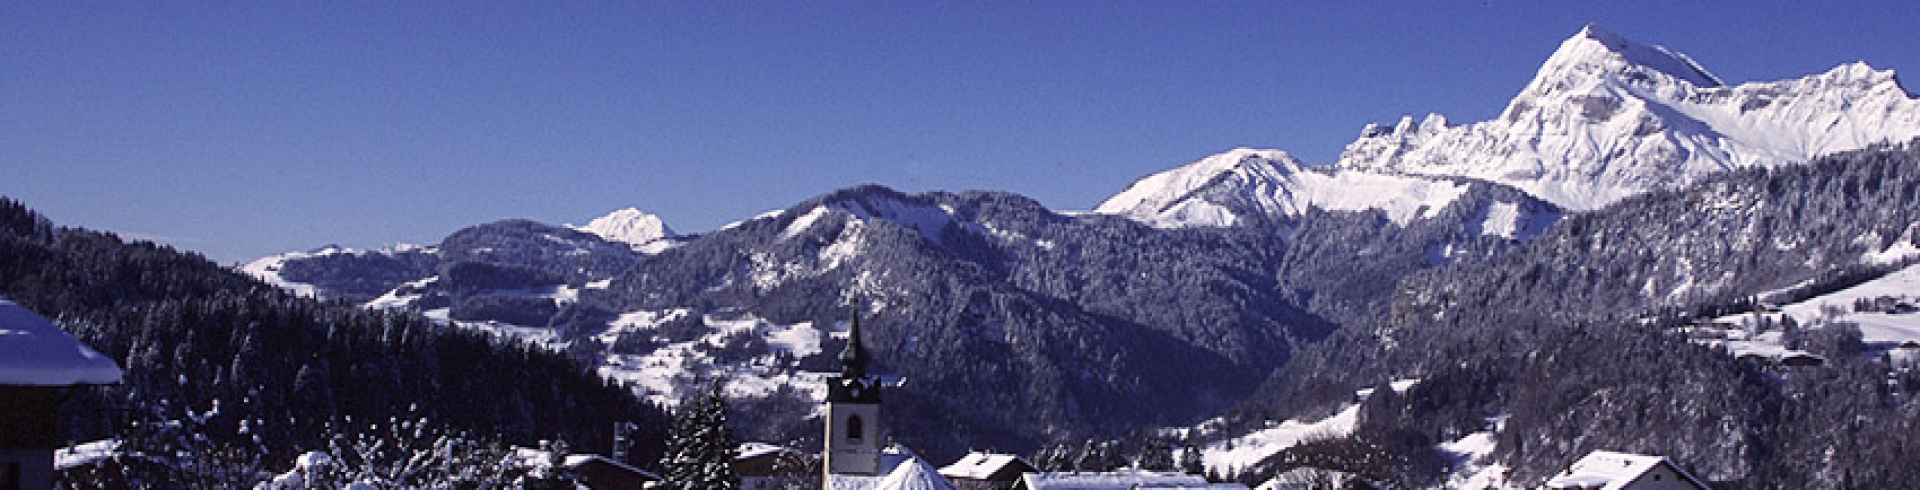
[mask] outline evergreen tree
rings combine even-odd
[[[1205,474],[1206,470],[1200,453],[1198,449],[1191,445],[1185,445],[1182,450],[1179,457],[1179,467],[1182,472],[1198,475]]]
[[[691,397],[683,402],[675,417],[661,466],[665,469],[666,488],[670,490],[730,490],[738,487],[739,481],[731,466],[737,451],[727,420],[728,407],[723,392],[723,382],[715,381],[705,393]]]
[[[1150,440],[1144,445],[1137,465],[1142,469],[1156,471],[1169,471],[1175,469],[1175,462],[1172,448],[1163,441],[1155,440]]]

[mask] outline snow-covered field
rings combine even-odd
[[[1836,292],[1780,307],[1778,313],[1751,313],[1725,316],[1714,320],[1716,324],[1733,326],[1720,333],[1727,339],[1707,341],[1723,345],[1737,355],[1752,354],[1777,358],[1792,351],[1785,348],[1779,330],[1753,333],[1753,327],[1764,318],[1777,325],[1786,317],[1792,317],[1797,323],[1813,328],[1837,322],[1853,323],[1859,327],[1864,342],[1873,347],[1884,349],[1909,341],[1920,341],[1920,312],[1894,313],[1883,311],[1854,311],[1856,301],[1888,297],[1911,304],[1920,301],[1920,264],[1899,270],[1878,279]]]
[[[713,330],[697,339],[662,345],[644,355],[609,353],[599,368],[603,376],[634,385],[639,392],[656,402],[670,405],[676,403],[699,378],[721,375],[728,379],[727,392],[731,397],[760,396],[772,393],[784,386],[798,391],[813,400],[824,396],[824,377],[831,373],[801,372],[794,367],[795,360],[820,353],[825,336],[845,338],[845,327],[836,324],[826,333],[809,322],[787,325],[771,323],[751,315],[718,316],[708,315],[701,319]],[[661,311],[640,311],[621,315],[608,330],[595,337],[610,346],[624,333],[658,329],[662,325],[692,313],[686,308]],[[721,348],[740,336],[756,337],[765,342],[765,349],[742,361],[729,363],[716,359],[712,351]]]
[[[1357,426],[1359,403],[1353,403],[1344,407],[1334,415],[1314,421],[1289,420],[1273,423],[1267,427],[1239,437],[1213,443],[1201,449],[1202,461],[1209,470],[1228,473],[1249,467],[1290,447],[1315,439],[1340,437],[1352,434]],[[1404,392],[1419,382],[1416,378],[1393,381],[1390,386],[1397,392]],[[1373,393],[1373,388],[1356,391],[1356,401],[1362,401]]]

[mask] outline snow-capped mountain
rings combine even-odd
[[[1405,226],[1417,219],[1435,218],[1455,203],[1467,198],[1473,188],[1491,185],[1467,179],[1398,174],[1366,169],[1306,165],[1283,151],[1240,148],[1142,178],[1096,207],[1096,213],[1120,215],[1160,228],[1268,225],[1297,221],[1314,209],[1329,211],[1380,211],[1396,225]],[[1476,228],[1484,233],[1519,239],[1536,234],[1561,216],[1553,206],[1520,194],[1481,203]]]
[[[614,211],[608,214],[594,219],[584,226],[571,226],[576,230],[591,233],[609,241],[629,244],[637,251],[648,253],[656,253],[671,246],[676,234],[660,217],[630,207]]]
[[[1429,175],[1463,176],[1509,184],[1570,209],[1596,209],[1623,198],[1657,188],[1682,184],[1729,169],[1802,163],[1816,156],[1920,137],[1920,102],[1900,86],[1893,72],[1854,62],[1802,79],[1727,86],[1691,58],[1663,47],[1642,45],[1595,26],[1588,26],[1561,45],[1497,120],[1451,127],[1437,114],[1417,123],[1406,117],[1391,129],[1370,125],[1340,156],[1339,167]]]

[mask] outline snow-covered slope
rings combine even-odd
[[[1098,213],[1123,215],[1158,227],[1215,226],[1235,226],[1269,218],[1288,218],[1301,216],[1312,208],[1343,211],[1384,210],[1393,221],[1401,223],[1439,211],[1468,190],[1465,184],[1423,177],[1391,175],[1363,170],[1310,168],[1283,151],[1240,148],[1140,179],[1096,208]]]
[[[670,247],[676,234],[662,219],[657,216],[630,207],[614,211],[608,214],[592,220],[584,226],[570,226],[577,230],[593,234],[609,241],[630,244],[635,250],[647,253],[655,253]]]
[[[1313,209],[1328,211],[1381,211],[1394,223],[1403,226],[1417,219],[1431,218],[1469,194],[1474,185],[1489,185],[1462,179],[1399,174],[1371,170],[1305,165],[1283,151],[1240,148],[1142,178],[1100,205],[1095,212],[1119,215],[1161,228],[1200,227],[1224,227],[1283,222],[1300,218]],[[1477,210],[1470,225],[1480,233],[1522,240],[1537,233],[1561,217],[1559,212],[1536,201],[1521,199],[1494,199]]]
[[[1425,175],[1465,176],[1509,184],[1570,209],[1595,209],[1635,194],[1735,168],[1800,163],[1819,155],[1865,147],[1878,142],[1903,142],[1920,136],[1920,102],[1900,86],[1893,72],[1855,63],[1796,80],[1749,83],[1728,87],[1688,57],[1661,47],[1640,44],[1590,25],[1561,45],[1497,120],[1452,127],[1437,115],[1418,123],[1407,117],[1391,129],[1371,125],[1343,152],[1338,166]]]
[[[1737,330],[1727,332],[1729,348],[1742,352],[1769,352],[1781,342],[1779,331],[1753,335],[1746,333],[1762,316],[1777,326],[1785,317],[1792,317],[1800,324],[1814,327],[1839,322],[1853,323],[1862,332],[1862,340],[1871,346],[1886,348],[1910,341],[1920,342],[1920,313],[1896,306],[1920,304],[1920,265],[1912,265],[1873,280],[1828,294],[1781,306],[1778,313],[1732,315],[1716,319],[1716,323],[1739,326]],[[1873,305],[1876,299],[1880,307],[1862,307]]]

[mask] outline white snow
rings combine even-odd
[[[79,444],[55,450],[54,455],[54,466],[56,470],[63,470],[92,464],[96,462],[113,456],[121,445],[121,441],[117,439],[107,439]]]
[[[1283,151],[1241,148],[1208,157],[1186,165],[1144,177],[1099,205],[1094,212],[1122,216],[1161,228],[1235,226],[1260,218],[1294,218],[1316,208],[1331,211],[1354,211],[1383,210],[1393,222],[1403,225],[1416,218],[1433,216],[1468,191],[1466,184],[1428,177],[1397,175],[1360,169],[1308,167]],[[1250,209],[1258,216],[1241,216]]]
[[[241,272],[274,286],[304,297],[317,297],[317,288],[310,284],[287,281],[279,273],[287,262],[315,257],[344,253],[353,253],[348,249],[331,246],[309,252],[292,252],[260,258],[239,267]]]
[[[438,276],[434,276],[406,283],[388,291],[381,296],[368,301],[363,307],[374,309],[403,309],[409,307],[422,296],[418,292],[404,294],[400,291],[423,291],[425,287],[440,280]]]
[[[731,222],[724,225],[719,228],[721,230],[728,230],[736,228],[748,222],[761,220],[778,218],[784,214],[786,210],[771,210],[757,215],[747,220]]]
[[[1506,475],[1508,467],[1488,460],[1495,448],[1494,432],[1484,431],[1469,434],[1458,439],[1441,444],[1438,449],[1453,458],[1453,466],[1443,488],[1468,490],[1522,488],[1507,481]]]
[[[1158,472],[1138,470],[1118,470],[1110,472],[1025,473],[1022,477],[1023,487],[1034,490],[1095,490],[1149,488],[1157,489],[1172,488],[1209,488],[1204,476],[1173,472]]]
[[[1849,288],[1781,307],[1781,314],[1767,314],[1777,322],[1781,315],[1792,316],[1798,323],[1814,328],[1817,323],[1846,322],[1857,324],[1862,333],[1863,341],[1872,344],[1888,345],[1908,341],[1920,341],[1920,313],[1854,312],[1854,300],[1884,297],[1903,298],[1909,302],[1920,302],[1920,264],[1904,268],[1877,279]],[[1728,342],[1730,348],[1741,348],[1763,354],[1773,353],[1769,349],[1779,348],[1779,332],[1770,332],[1754,338],[1745,338],[1742,328],[1727,332],[1733,341]],[[1740,314],[1719,318],[1714,321],[1745,327],[1758,318],[1753,314]]]
[[[1920,246],[1916,246],[1914,242],[1910,239],[1897,241],[1879,252],[1873,252],[1866,255],[1862,258],[1862,262],[1878,265],[1885,265],[1894,264],[1911,258],[1920,257]]]
[[[791,221],[788,225],[782,232],[780,236],[781,239],[789,239],[802,233],[811,228],[813,224],[821,218],[827,215],[830,211],[824,206],[817,206]]]
[[[897,466],[883,479],[875,486],[875,490],[960,490],[955,485],[921,458],[913,457]]]
[[[1203,464],[1211,470],[1226,472],[1247,468],[1270,456],[1295,445],[1318,438],[1328,438],[1349,435],[1356,428],[1359,406],[1354,404],[1327,418],[1310,422],[1288,420],[1269,428],[1260,430],[1231,440],[1210,444],[1201,450]]]
[[[772,323],[751,315],[706,315],[702,319],[713,331],[693,340],[665,344],[644,355],[609,353],[598,370],[603,376],[633,384],[638,392],[656,402],[671,405],[678,402],[691,380],[702,375],[724,374],[728,378],[727,395],[734,397],[763,396],[785,386],[816,397],[823,395],[825,373],[799,372],[791,365],[778,362],[782,357],[795,360],[822,352],[821,340],[823,333],[809,322],[786,325]],[[665,323],[683,318],[693,312],[684,308],[659,311],[636,311],[619,316],[608,330],[596,336],[599,341],[611,345],[623,334],[655,330]],[[734,335],[760,336],[768,348],[739,364],[722,364],[704,351],[703,347],[719,347]]]
[[[1661,457],[1606,451],[1594,451],[1569,466],[1566,470],[1549,480],[1544,487],[1558,489],[1599,488],[1606,490],[1618,490],[1666,461]],[[1679,477],[1693,479],[1682,471]]]
[[[1877,142],[1903,142],[1920,135],[1920,103],[1900,87],[1892,72],[1853,63],[1801,79],[1726,87],[1689,58],[1661,47],[1641,45],[1592,26],[1565,41],[1497,119],[1461,126],[1404,122],[1388,131],[1372,125],[1340,155],[1340,167],[1388,170],[1413,174],[1463,176],[1510,184],[1568,209],[1589,210],[1656,188],[1679,185],[1728,169],[1802,163],[1816,156],[1864,147]]]
[[[993,473],[1017,461],[1026,462],[1020,456],[1011,454],[980,452],[975,451],[968,454],[952,464],[939,469],[940,474],[953,478],[980,480],[987,478]],[[1030,462],[1026,466],[1033,466]]]
[[[64,386],[88,384],[115,384],[121,381],[122,372],[115,362],[89,347],[39,315],[7,299],[0,298],[0,385],[31,386]]]
[[[568,226],[577,230],[593,234],[609,241],[627,244],[637,250],[658,248],[660,244],[676,234],[657,216],[630,207],[615,211],[592,220],[585,226]]]

